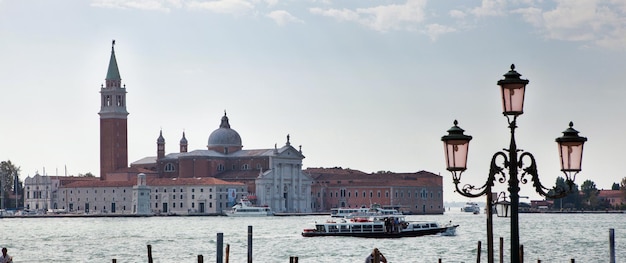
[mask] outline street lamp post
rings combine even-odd
[[[459,187],[462,173],[466,170],[469,144],[472,137],[464,134],[464,130],[459,127],[455,119],[453,127],[448,130],[448,134],[442,137],[446,160],[447,170],[451,172],[456,190],[459,194],[468,197],[478,197],[487,194],[489,200],[495,181],[502,183],[507,182],[507,177],[503,170],[508,169],[508,187],[510,201],[511,219],[511,239],[510,250],[512,263],[520,262],[519,241],[519,183],[526,184],[530,178],[537,193],[545,197],[554,198],[560,198],[566,196],[573,186],[576,174],[581,171],[583,145],[587,138],[578,136],[578,132],[573,127],[573,123],[569,122],[569,128],[564,131],[562,136],[555,140],[558,144],[561,162],[561,170],[565,175],[567,184],[569,189],[565,189],[559,186],[549,189],[543,186],[539,180],[535,158],[531,153],[518,149],[515,140],[516,118],[523,113],[523,109],[525,88],[529,81],[520,78],[521,74],[515,71],[515,66],[511,64],[511,69],[504,75],[504,79],[498,81],[501,90],[503,113],[506,116],[510,131],[510,143],[509,148],[495,153],[492,158],[487,181],[483,186],[478,187],[468,184]],[[493,249],[492,240],[489,240],[489,261],[493,261]],[[502,158],[502,166],[497,162]],[[528,160],[527,164],[522,160]],[[522,174],[518,177],[520,170]]]

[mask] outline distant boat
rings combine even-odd
[[[266,206],[253,206],[249,200],[244,198],[240,202],[233,206],[231,210],[225,212],[226,216],[239,217],[248,217],[269,216],[274,215],[270,207]]]
[[[474,214],[479,214],[480,212],[480,207],[477,203],[471,202],[467,202],[463,208],[462,209],[463,212],[470,212]]]

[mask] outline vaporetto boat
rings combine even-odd
[[[229,216],[238,217],[246,217],[265,216],[269,216],[273,215],[271,208],[267,206],[253,206],[249,200],[245,199],[241,199],[240,203],[233,206],[231,210],[225,212],[225,215]]]
[[[454,225],[451,223],[442,226],[436,222],[430,221],[406,221],[404,216],[392,215],[394,216],[378,216],[366,218],[338,219],[332,219],[322,223],[315,223],[315,228],[308,228],[303,230],[302,237],[335,236],[343,236],[373,238],[389,238],[412,237],[441,234],[442,235],[455,235],[456,229],[459,225]]]

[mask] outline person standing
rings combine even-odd
[[[3,248],[2,249],[2,256],[0,256],[0,263],[12,263],[12,257],[7,254],[7,248],[5,247]]]

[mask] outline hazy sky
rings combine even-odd
[[[626,146],[624,117],[626,93],[626,2],[619,0],[519,0],[447,1],[407,0],[401,1],[341,0],[238,0],[194,1],[178,0],[16,1],[0,0],[0,79],[2,87],[0,137],[0,160],[10,160],[21,168],[22,179],[35,173],[60,174],[99,173],[99,133],[100,87],[104,82],[113,38],[122,81],[127,89],[129,163],[156,154],[156,140],[162,128],[167,153],[176,152],[184,130],[191,150],[206,149],[209,133],[218,128],[225,109],[232,128],[240,133],[245,150],[283,146],[289,133],[292,145],[302,146],[304,167],[341,167],[373,172],[382,170],[397,172],[429,171],[443,176],[445,201],[470,200],[455,193],[450,174],[446,171],[441,138],[456,120],[472,137],[468,167],[461,182],[482,185],[486,179],[492,154],[509,145],[507,122],[502,113],[498,82],[514,62],[518,71],[528,80],[524,114],[518,119],[517,146],[535,155],[543,184],[553,185],[557,176],[561,175],[555,138],[561,136],[570,121],[589,140],[585,146],[582,171],[576,178],[579,185],[588,178],[605,190],[625,176],[619,168],[625,161],[618,151]],[[531,184],[522,185],[522,194],[537,199]]]

